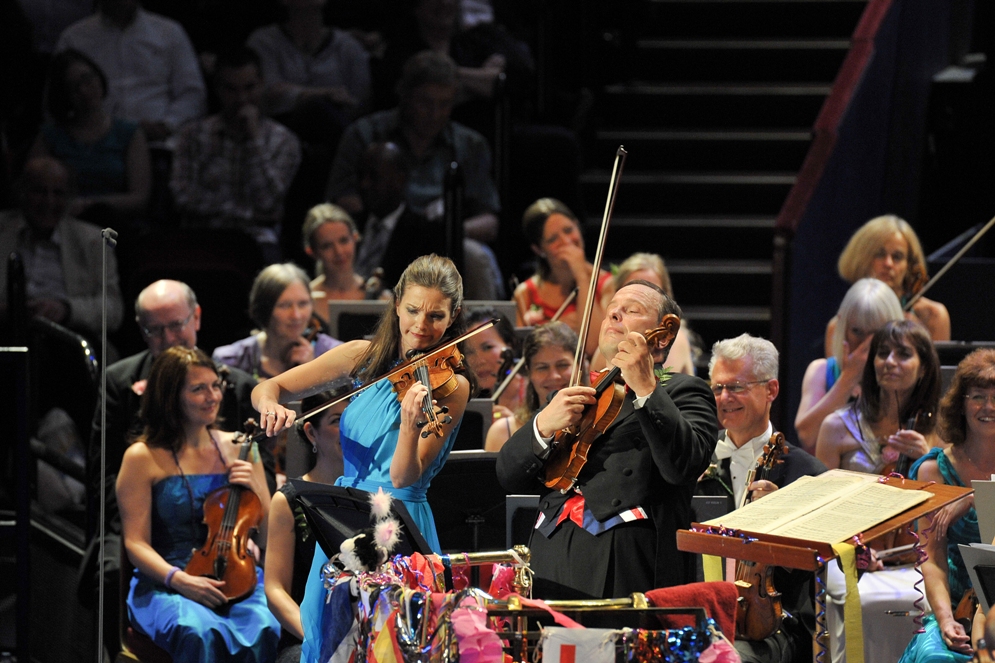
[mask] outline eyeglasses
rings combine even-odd
[[[982,407],[987,403],[991,403],[995,404],[995,393],[973,393],[965,396],[965,400],[975,406]]]
[[[715,384],[710,387],[712,392],[716,398],[720,396],[724,390],[733,395],[738,395],[744,393],[750,386],[758,384],[766,384],[771,380],[757,380],[743,383],[738,382],[727,384]]]
[[[182,332],[193,316],[195,312],[191,312],[183,321],[175,321],[164,325],[150,326],[139,325],[143,333],[148,338],[161,338],[167,331],[174,335]]]

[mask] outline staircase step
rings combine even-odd
[[[596,144],[589,163],[611,163],[618,145],[624,145],[628,151],[627,169],[675,170],[680,169],[709,170],[768,170],[793,171],[800,168],[811,142],[811,131],[807,129],[766,130],[748,131],[621,129],[609,129],[596,132]]]
[[[716,341],[734,337],[744,333],[765,338],[770,337],[770,306],[702,306],[681,304],[681,295],[677,291],[676,296],[687,319],[691,329],[701,337],[703,350],[708,353]]]
[[[864,0],[650,0],[641,26],[644,36],[673,37],[824,38],[849,38],[868,2]]]
[[[777,213],[795,180],[795,172],[739,172],[725,173],[703,172],[638,172],[626,171],[620,186],[615,210],[620,214],[754,214],[769,215]],[[587,210],[603,209],[610,175],[606,172],[590,171],[581,176],[582,193]]]
[[[769,305],[772,269],[770,260],[693,260],[666,260],[676,298],[683,304],[698,306],[764,306]]]
[[[833,82],[850,45],[848,39],[640,39],[636,45],[636,57],[632,70],[634,76],[647,80],[686,81],[726,81]]]
[[[669,129],[700,128],[792,128],[811,125],[830,91],[831,85],[805,83],[791,84],[731,84],[709,83],[663,84],[634,82],[606,86],[599,109],[603,126],[615,128],[635,128],[653,125]]]

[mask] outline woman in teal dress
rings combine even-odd
[[[207,537],[207,527],[202,523],[204,498],[212,491],[230,484],[243,485],[258,496],[264,513],[259,532],[264,541],[270,497],[258,453],[253,447],[250,460],[239,460],[239,446],[232,443],[234,434],[214,429],[224,388],[213,362],[200,350],[175,347],[164,351],[153,364],[142,401],[143,433],[125,452],[116,485],[126,551],[136,569],[127,601],[129,620],[135,629],[149,637],[177,661],[243,661],[249,663],[273,660],[280,634],[279,624],[267,607],[261,570],[256,569],[257,586],[247,599],[231,604],[220,589],[224,582],[185,573],[182,569]]]
[[[294,412],[278,404],[311,394],[345,374],[366,385],[406,358],[434,347],[465,332],[462,304],[462,279],[450,260],[433,255],[420,257],[410,264],[395,286],[393,304],[386,308],[371,341],[357,340],[335,347],[309,363],[298,366],[256,386],[251,397],[270,436],[294,422]],[[389,381],[384,380],[357,396],[347,407],[339,424],[345,471],[336,484],[374,492],[381,488],[403,502],[432,550],[442,551],[425,491],[449,455],[472,388],[470,372],[456,374],[456,388],[447,396],[437,399],[437,406],[448,406],[451,422],[442,426],[442,435],[421,437],[422,404],[429,388],[419,383],[413,384],[400,403]]]
[[[995,472],[995,349],[974,351],[960,363],[948,391],[941,401],[939,411],[939,431],[942,438],[951,445],[948,449],[934,448],[913,465],[909,476],[922,481],[932,481],[964,487],[974,480],[988,480]],[[922,567],[927,597],[933,613],[924,620],[925,632],[914,636],[899,663],[968,662],[973,654],[972,639],[964,624],[954,620],[954,610],[970,586],[970,579],[957,545],[981,542],[973,494],[942,509],[932,519],[932,531],[926,534],[926,548],[929,558]],[[931,524],[925,519],[919,522],[920,531],[926,530]]]

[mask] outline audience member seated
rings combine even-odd
[[[611,297],[618,288],[632,280],[645,280],[659,286],[673,298],[673,291],[669,274],[662,258],[658,254],[644,253],[635,253],[624,261],[613,273],[612,281],[606,291],[606,296]],[[662,364],[673,371],[691,375],[695,374],[694,356],[701,353],[701,349],[692,346],[689,330],[686,319],[682,319],[680,329],[665,363]],[[605,366],[604,357],[597,351],[591,361],[592,370],[602,370]],[[662,350],[658,349],[654,353],[654,361],[659,365],[663,356]]]
[[[259,500],[263,519],[259,526],[260,540],[265,540],[270,496],[258,450],[253,444],[249,460],[239,460],[239,445],[233,444],[234,434],[214,430],[225,386],[213,361],[200,350],[176,347],[164,351],[154,362],[142,402],[143,433],[125,452],[116,486],[126,552],[136,568],[127,602],[130,623],[177,661],[272,661],[280,633],[279,624],[267,606],[261,569],[256,568],[256,584],[248,598],[231,603],[221,589],[225,581],[186,573],[183,569],[208,536],[204,523],[205,501],[213,491],[235,485],[249,489]]]
[[[501,72],[507,75],[508,91],[516,113],[528,108],[527,98],[533,89],[535,64],[528,46],[492,22],[471,26],[462,25],[459,0],[417,0],[387,36],[387,45],[382,62],[376,62],[374,83],[377,107],[389,107],[393,87],[406,60],[420,51],[429,50],[452,57],[457,66],[459,116],[468,124],[488,134],[493,122],[493,107],[490,101],[494,95],[496,79]]]
[[[138,417],[141,397],[146,389],[153,361],[170,347],[196,348],[202,313],[195,294],[187,284],[178,281],[159,280],[142,289],[135,302],[136,321],[148,349],[109,365],[106,376],[106,461],[107,499],[105,513],[107,533],[120,533],[120,523],[113,489],[123,455],[130,441],[140,430]],[[246,419],[258,416],[251,405],[251,390],[257,382],[242,370],[226,367],[218,367],[225,380],[218,428],[228,431],[240,430]],[[102,413],[98,406],[94,414],[87,464],[88,511],[93,519],[99,508]],[[263,461],[270,489],[276,490],[272,456],[263,448]],[[92,522],[89,530],[91,534],[96,530],[96,523]]]
[[[280,623],[282,631],[278,649],[277,663],[297,663],[300,658],[300,646],[304,636],[300,610],[316,542],[296,498],[297,493],[292,484],[286,482],[273,497],[270,509],[264,584],[269,607]],[[339,439],[339,422],[348,400],[324,410],[311,421],[296,422],[298,438],[307,447],[310,468],[300,479],[311,482],[333,484],[343,473],[344,461]],[[302,410],[306,412],[318,407],[349,391],[352,385],[348,379],[341,379],[335,382],[337,387],[302,400]]]
[[[360,237],[353,219],[341,208],[328,202],[314,207],[307,214],[302,230],[305,253],[316,262],[316,278],[310,282],[311,295],[316,301],[315,307],[321,317],[328,322],[327,303],[336,300],[360,300],[381,298],[384,293],[377,279],[366,280],[354,271],[354,261],[357,243]]]
[[[258,56],[249,49],[241,47],[218,56],[215,87],[221,106],[220,113],[187,125],[179,132],[170,185],[177,208],[187,226],[237,227],[255,238],[268,264],[278,261],[280,254],[279,241],[284,199],[301,159],[300,145],[296,137],[286,128],[262,115],[258,106],[262,86]]]
[[[898,663],[967,662],[973,654],[969,632],[955,619],[962,600],[972,585],[958,546],[982,542],[972,495],[946,506],[933,517],[919,520],[919,531],[925,533],[928,558],[922,565],[926,594],[932,612],[924,621],[925,631],[914,636]],[[960,362],[948,390],[939,404],[938,426],[940,437],[948,444],[947,448],[935,447],[913,465],[909,475],[914,479],[970,488],[972,480],[989,480],[995,472],[995,393],[995,351],[986,349],[973,352]],[[964,611],[973,616],[974,611],[969,607]]]
[[[499,451],[512,434],[533,417],[548,401],[551,394],[569,385],[578,335],[563,322],[551,322],[535,328],[524,341],[522,353],[526,363],[524,369],[528,378],[524,405],[514,410],[512,415],[495,422],[488,431],[485,447],[485,451]],[[589,384],[585,378],[581,384]]]
[[[939,399],[941,382],[938,357],[926,330],[916,321],[901,320],[887,323],[873,335],[868,349],[870,361],[866,362],[862,373],[860,397],[852,404],[843,407],[826,417],[821,426],[816,445],[816,455],[827,467],[879,474],[889,465],[897,463],[900,456],[916,461],[938,442],[932,434],[935,424],[934,413]]]
[[[746,483],[748,474],[755,466],[774,430],[770,420],[770,406],[779,393],[778,370],[778,352],[770,341],[744,334],[714,343],[709,369],[712,390],[716,400],[719,423],[722,428],[712,460],[712,467],[698,483],[697,494],[731,496],[735,508],[744,503],[751,494],[753,500],[789,484],[803,476],[814,476],[826,471],[825,466],[806,452],[790,445],[767,480]],[[813,573],[776,567],[773,578],[774,588],[780,592],[783,608],[790,614],[775,633],[763,640],[754,641],[736,638],[735,647],[744,662],[776,662],[791,663],[811,659],[811,646],[815,623],[813,596]]]
[[[371,143],[390,142],[397,146],[403,154],[407,170],[407,177],[403,202],[416,213],[434,221],[444,216],[443,196],[445,176],[452,161],[460,164],[464,187],[463,205],[465,238],[481,243],[492,242],[497,236],[500,204],[496,187],[491,175],[491,153],[486,141],[480,134],[450,119],[457,88],[455,64],[447,57],[426,50],[407,60],[398,87],[399,107],[360,118],[346,129],[334,160],[328,184],[328,197],[353,215],[365,210],[361,187],[360,163]],[[466,296],[471,299],[496,299],[502,285],[498,271],[490,284],[490,292],[473,292],[468,281]],[[498,269],[489,248],[480,245],[477,252],[486,252],[492,264],[478,272],[483,280]],[[471,256],[467,250],[467,268],[463,270],[466,277],[477,271],[477,267],[470,264]],[[369,239],[370,228],[363,227]]]
[[[560,319],[578,333],[587,301],[593,267],[584,254],[584,243],[579,220],[562,202],[552,198],[543,198],[536,201],[525,210],[522,223],[523,231],[537,257],[537,272],[515,289],[514,298],[518,309],[517,326],[535,326],[550,321],[576,287],[578,296],[564,309]],[[611,299],[610,287],[611,275],[603,269],[597,280],[589,332],[585,344],[585,355],[591,357],[598,348],[598,340],[607,304]]]
[[[800,445],[810,453],[814,453],[820,426],[826,417],[859,396],[861,379],[868,356],[868,350],[873,334],[888,322],[902,320],[904,316],[898,299],[886,284],[873,278],[864,278],[851,285],[840,306],[836,318],[845,324],[835,324],[829,357],[817,359],[809,364],[803,379],[801,398],[795,421],[795,427]]]
[[[282,0],[287,16],[283,22],[260,28],[251,34],[246,44],[260,56],[265,87],[262,106],[268,114],[286,118],[288,124],[304,141],[329,143],[333,149],[344,127],[369,105],[370,89],[369,56],[361,44],[347,32],[324,24],[323,11],[326,0]]]
[[[466,361],[476,377],[479,390],[478,396],[484,398],[492,398],[494,390],[502,384],[513,367],[519,354],[517,341],[514,328],[509,320],[502,314],[492,307],[478,307],[470,310],[467,315],[467,326],[470,331],[491,320],[497,321],[494,326],[466,340],[463,345],[463,352]],[[527,379],[524,372],[520,371],[493,405],[493,420],[511,417],[516,410],[524,405],[527,385]]]
[[[94,60],[108,79],[108,110],[112,116],[139,122],[148,140],[155,143],[165,140],[182,124],[203,115],[206,109],[206,92],[196,57],[189,39],[179,24],[162,16],[142,10],[138,0],[99,0],[97,13],[70,26],[60,37],[56,46],[56,52],[71,48],[81,51]]]
[[[18,186],[20,208],[0,213],[0,252],[5,266],[0,271],[0,320],[8,318],[6,259],[13,252],[19,253],[24,262],[28,311],[31,315],[43,317],[94,339],[100,337],[102,324],[102,294],[103,242],[99,228],[71,217],[68,211],[72,204],[69,173],[61,162],[47,155],[29,158]],[[110,332],[120,327],[123,314],[123,305],[114,250],[107,247],[107,325]]]
[[[276,376],[295,366],[308,362],[339,344],[337,340],[319,331],[320,327],[315,324],[313,302],[310,292],[310,284],[307,274],[293,263],[271,265],[263,269],[255,279],[249,296],[249,314],[260,330],[246,338],[229,345],[216,348],[213,354],[215,360],[242,370],[261,380]]]
[[[56,55],[51,62],[47,87],[47,109],[50,119],[43,125],[31,151],[33,155],[46,155],[58,158],[71,169],[75,178],[77,198],[71,209],[73,215],[104,224],[130,223],[141,217],[145,212],[151,188],[151,171],[149,149],[143,132],[136,122],[112,117],[103,109],[103,100],[107,94],[107,79],[96,63],[80,51],[69,49]]]
[[[909,300],[919,292],[928,280],[926,258],[918,238],[911,226],[905,220],[893,215],[885,215],[870,220],[854,233],[839,258],[838,269],[840,276],[850,283],[864,277],[872,277],[884,282],[894,290],[904,308]],[[913,306],[910,315],[918,319],[929,332],[933,341],[946,341],[951,339],[951,324],[949,314],[945,306],[941,303],[922,297]],[[826,337],[826,354],[830,355],[830,346],[836,321],[835,317],[827,324]]]

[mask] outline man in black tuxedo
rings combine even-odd
[[[752,489],[753,500],[787,485],[803,476],[815,476],[827,470],[820,461],[796,446],[787,443],[787,450],[765,480],[746,485],[747,474],[756,464],[773,432],[770,416],[771,405],[779,392],[777,350],[769,340],[743,334],[735,338],[719,341],[713,346],[709,369],[712,391],[715,396],[719,421],[724,430],[720,432],[711,467],[699,484],[698,495],[727,495],[734,506],[743,503],[743,494]],[[774,585],[782,594],[782,604],[788,613],[780,629],[762,642],[736,639],[735,645],[743,661],[783,661],[810,660],[814,613],[811,573],[777,568],[774,574]]]
[[[618,290],[610,303],[600,331],[599,347],[611,366],[619,367],[627,390],[620,413],[610,427],[594,443],[574,488],[564,493],[546,488],[541,481],[554,433],[579,421],[585,407],[595,402],[595,389],[581,386],[565,388],[556,393],[551,402],[505,444],[497,460],[497,477],[506,491],[521,493],[540,492],[540,511],[530,545],[537,594],[545,598],[616,597],[694,581],[694,556],[677,550],[675,532],[690,525],[691,501],[697,479],[707,466],[717,439],[715,403],[706,383],[692,376],[654,372],[652,350],[642,334],[658,326],[666,313],[681,315],[678,305],[651,282],[633,281]]]
[[[138,432],[140,401],[154,359],[163,351],[173,346],[196,347],[201,318],[201,308],[192,289],[183,282],[169,280],[160,280],[146,287],[136,299],[136,320],[149,349],[115,363],[107,368],[106,463],[106,498],[105,519],[107,532],[120,533],[120,523],[115,494],[116,477],[125,450],[130,443],[131,435]],[[219,428],[229,431],[240,430],[246,418],[258,416],[251,406],[250,393],[257,382],[245,372],[231,367],[221,366],[226,385],[220,412]],[[97,531],[100,483],[100,455],[101,413],[99,403],[93,419],[87,466],[88,537]],[[271,491],[276,489],[272,454],[262,446],[260,450]]]

